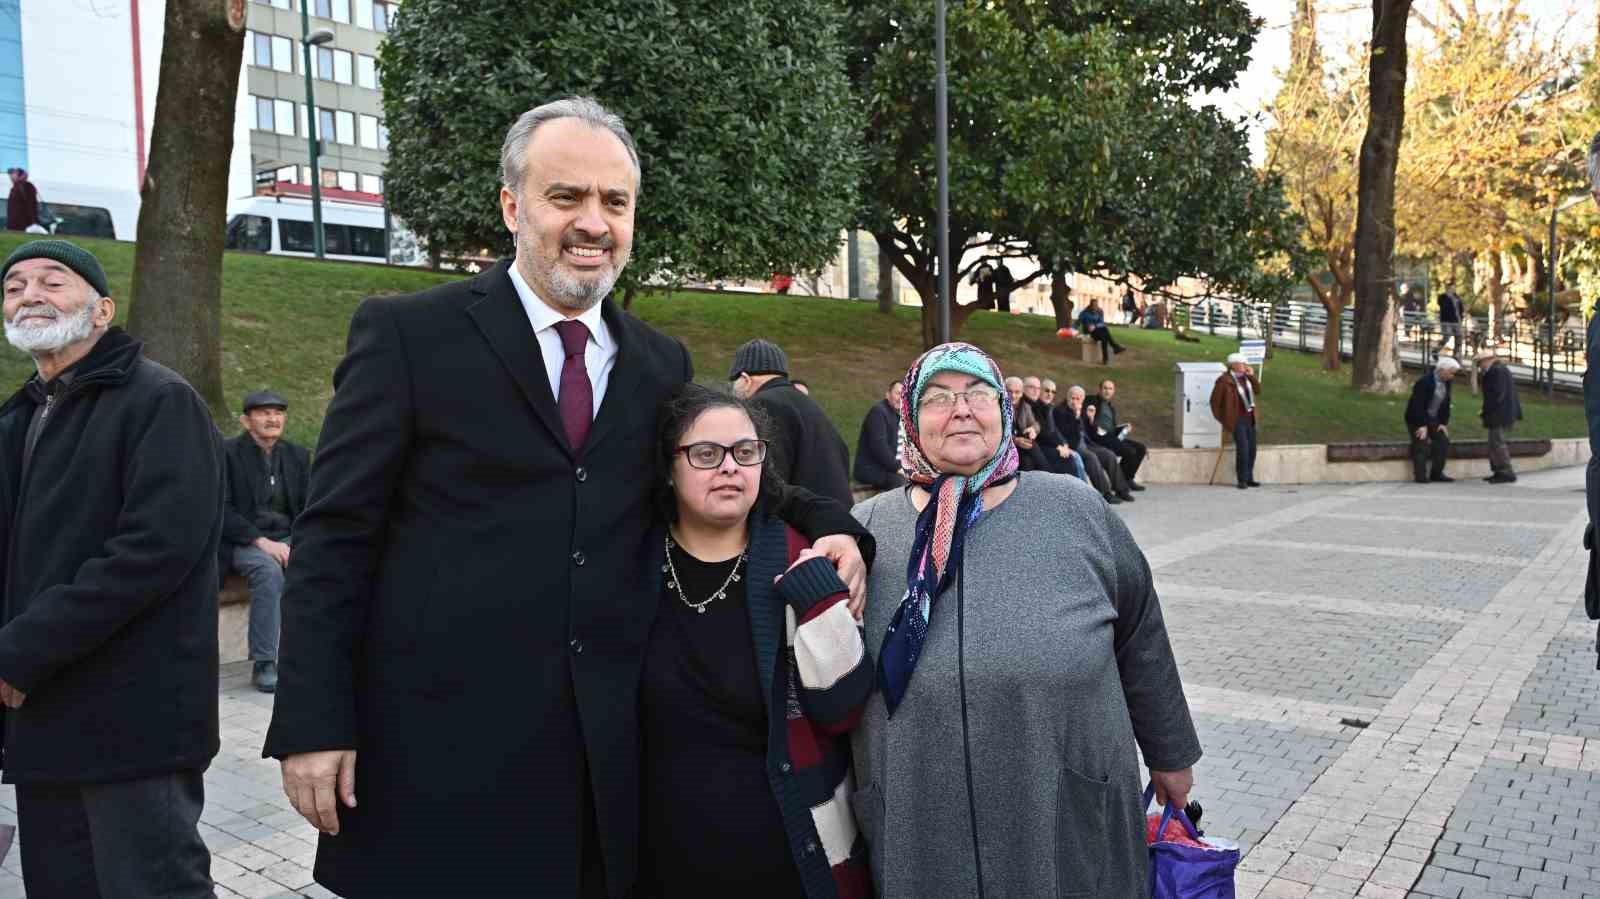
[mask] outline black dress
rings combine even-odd
[[[646,650],[640,695],[643,739],[640,895],[654,899],[733,895],[804,898],[779,809],[766,775],[768,721],[757,671],[741,566],[741,580],[730,584],[725,595],[696,612],[663,580],[659,613]],[[712,595],[726,580],[735,562],[705,563],[674,545],[670,555],[689,601],[697,603]]]

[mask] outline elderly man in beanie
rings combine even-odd
[[[1497,356],[1493,348],[1485,348],[1474,356],[1474,382],[1481,382],[1483,393],[1483,405],[1481,417],[1488,434],[1489,459],[1492,473],[1486,480],[1493,484],[1514,483],[1517,479],[1511,460],[1506,434],[1522,416],[1519,398],[1509,369]]]
[[[1432,369],[1415,383],[1405,411],[1405,422],[1410,432],[1414,479],[1417,483],[1450,482],[1455,479],[1443,474],[1450,444],[1448,431],[1451,409],[1451,383],[1460,369],[1460,363],[1451,356],[1440,356]]]
[[[1253,478],[1257,446],[1257,400],[1261,384],[1242,353],[1233,353],[1226,358],[1228,370],[1221,374],[1215,383],[1210,399],[1210,405],[1214,416],[1232,437],[1236,451],[1237,488],[1242,489],[1262,486]]]
[[[246,395],[239,421],[244,432],[224,442],[227,473],[222,541],[224,564],[248,580],[250,599],[247,647],[252,666],[252,682],[260,692],[271,693],[276,690],[281,597],[290,556],[290,532],[293,521],[304,508],[309,485],[310,455],[307,449],[282,439],[287,417],[287,401],[275,391],[265,390]]]
[[[66,241],[44,240],[18,246],[0,270],[6,338],[33,358],[37,371],[0,409],[0,519],[6,527],[4,622],[0,627],[0,697],[4,713],[4,781],[15,784],[24,882],[29,897],[210,897],[209,854],[196,829],[203,805],[203,773],[218,749],[217,557],[221,525],[223,467],[220,439],[204,401],[178,374],[142,356],[141,344],[111,324],[115,310],[104,271],[93,255]]]
[[[834,499],[849,507],[852,502],[849,480],[849,449],[831,420],[815,401],[795,387],[788,377],[788,361],[785,353],[778,345],[763,339],[754,339],[741,346],[736,352],[728,374],[735,393],[764,410],[774,422],[779,444],[767,462],[786,482]]]

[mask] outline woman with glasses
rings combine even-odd
[[[779,483],[767,467],[766,425],[759,412],[742,400],[690,383],[669,401],[662,413],[659,452],[666,473],[660,494],[665,519],[660,609],[646,649],[641,691],[643,748],[641,875],[637,896],[662,897],[740,895],[813,899],[867,896],[865,863],[848,802],[851,791],[848,737],[873,686],[873,668],[844,586],[828,561],[811,550],[802,536],[771,515]]]
[[[901,415],[902,468],[911,485],[874,497],[854,510],[877,540],[878,562],[869,574],[865,642],[877,651],[880,691],[870,699],[852,741],[859,791],[851,802],[866,841],[876,893],[881,897],[1129,897],[1148,895],[1141,751],[1160,801],[1185,804],[1200,751],[1146,561],[1125,526],[1093,490],[1074,477],[1037,471],[1019,473],[999,367],[977,347],[953,342],[930,349],[906,373]]]

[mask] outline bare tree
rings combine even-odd
[[[145,341],[146,354],[184,375],[218,415],[225,414],[221,375],[221,281],[229,162],[232,150],[236,96],[243,49],[246,0],[166,0],[163,47],[149,161],[142,187],[128,329]]]
[[[1351,376],[1354,386],[1366,392],[1389,393],[1402,389],[1403,380],[1397,340],[1392,264],[1395,241],[1395,179],[1404,124],[1407,59],[1406,29],[1412,0],[1373,0],[1373,26],[1369,68],[1370,113],[1360,155],[1354,268],[1356,285],[1355,350]]]

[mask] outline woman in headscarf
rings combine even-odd
[[[902,467],[911,484],[868,500],[853,511],[878,541],[877,563],[869,578],[865,625],[867,646],[878,647],[878,687],[852,740],[859,790],[852,804],[865,840],[879,897],[1131,897],[1148,894],[1140,753],[1161,801],[1184,805],[1200,752],[1147,564],[1133,537],[1091,488],[1075,478],[1041,472],[1019,473],[1001,372],[976,346],[952,342],[927,351],[906,374],[902,407]]]

